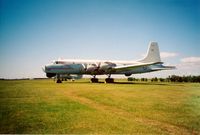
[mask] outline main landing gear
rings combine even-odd
[[[114,83],[114,79],[110,77],[112,76],[110,75],[107,76],[109,77],[105,79],[105,83]],[[96,79],[96,75],[95,74],[92,79],[91,77],[91,82],[94,83],[98,83],[99,82],[97,77]]]
[[[106,83],[114,83],[114,79],[112,78],[107,78],[105,79]]]
[[[112,78],[111,77],[111,73],[110,75],[109,73],[108,78],[105,79],[106,83],[114,83],[114,79]]]
[[[94,83],[98,83],[98,77],[97,79],[95,74],[92,79],[91,77],[91,82]]]

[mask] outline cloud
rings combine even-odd
[[[168,52],[161,52],[160,54],[162,59],[163,58],[169,58],[173,57],[178,56],[178,53]]]
[[[195,64],[200,65],[200,57],[185,57],[187,58],[182,58],[181,61],[182,63]]]
[[[179,63],[176,65],[177,69],[176,74],[181,75],[200,75],[200,69],[199,71],[200,67],[200,57],[186,57],[181,59],[180,58],[180,63]]]

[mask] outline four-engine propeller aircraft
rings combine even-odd
[[[46,72],[46,76],[50,78],[52,77],[56,77],[57,79],[57,83],[62,83],[61,79],[64,75],[67,78],[73,78],[72,74],[73,75],[77,75],[77,78],[81,78],[83,74],[92,75],[91,82],[98,82],[98,78],[96,78],[96,75],[108,75],[108,78],[105,79],[106,83],[113,83],[115,79],[111,78],[111,74],[124,74],[125,76],[129,76],[133,74],[150,72],[162,70],[168,70],[176,68],[173,66],[164,66],[163,63],[160,58],[159,48],[157,42],[150,42],[148,50],[145,58],[141,60],[135,61],[120,61],[100,60],[73,60],[69,59],[65,60],[57,60],[55,61],[51,64],[45,66],[43,70]]]

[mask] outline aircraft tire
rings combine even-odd
[[[114,83],[114,79],[112,78],[107,78],[105,79],[106,83]]]
[[[98,78],[91,78],[91,82],[94,83],[98,83]]]
[[[56,83],[62,83],[62,82],[59,78]]]

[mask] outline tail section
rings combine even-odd
[[[159,49],[158,44],[157,42],[150,42],[148,50],[146,55],[144,59],[140,60],[139,62],[149,63],[150,62],[161,62]]]

